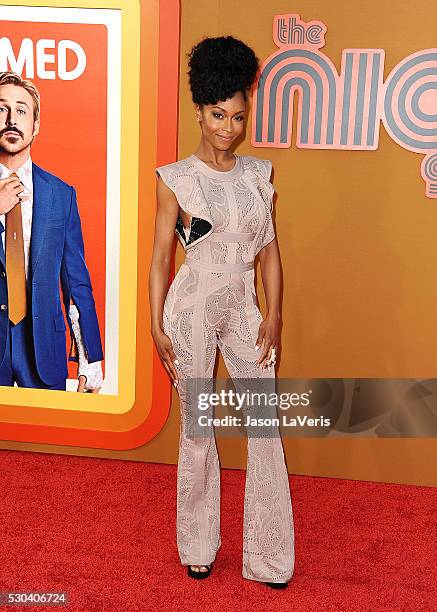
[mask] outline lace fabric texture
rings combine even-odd
[[[241,378],[262,378],[268,390],[275,391],[275,372],[266,370],[263,374],[256,364],[259,354],[254,348],[262,318],[255,293],[253,264],[256,254],[275,237],[272,215],[273,187],[270,182],[271,162],[247,156],[236,156],[235,168],[226,172],[215,171],[193,155],[186,159],[158,168],[157,172],[175,194],[182,210],[190,216],[192,226],[185,228],[179,218],[175,231],[187,254],[167,293],[163,315],[164,331],[170,337],[178,362],[181,421],[177,493],[177,544],[182,564],[209,564],[214,561],[221,544],[220,529],[220,470],[215,438],[212,428],[209,436],[193,438],[187,434],[192,413],[187,381],[194,378],[212,380],[217,347],[221,351],[227,369],[234,382]],[[284,582],[291,579],[294,568],[294,527],[288,475],[280,436],[273,438],[248,438],[248,459],[246,477],[243,534],[243,577],[259,581]]]

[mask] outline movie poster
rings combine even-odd
[[[121,22],[120,10],[3,6],[0,9],[0,72],[11,71],[32,82],[39,92],[41,101],[40,129],[31,146],[31,159],[34,164],[73,187],[76,193],[85,253],[85,262],[89,272],[104,356],[103,362],[104,380],[100,394],[118,394],[118,344],[120,173]],[[68,367],[67,391],[77,391],[77,364],[69,359]],[[70,354],[71,343],[68,322],[63,306],[66,329],[66,353]],[[36,233],[31,234],[31,250],[35,251]],[[39,304],[32,304],[32,312],[38,308]],[[39,342],[34,331],[34,343]],[[35,192],[34,198],[41,197]]]

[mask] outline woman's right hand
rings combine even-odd
[[[174,352],[170,338],[161,329],[159,331],[152,333],[160,358],[172,381],[172,382],[176,388],[180,380],[175,366],[179,365],[179,363]]]

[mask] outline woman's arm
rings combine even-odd
[[[261,348],[260,356],[257,362],[263,371],[267,365],[267,361],[271,356],[271,348],[279,346],[280,338],[281,315],[280,311],[281,307],[280,303],[282,286],[282,274],[277,239],[275,238],[259,252],[262,279],[266,301],[266,306],[267,310],[266,315],[259,327],[257,342],[257,346]]]
[[[179,206],[175,195],[159,176],[157,186],[157,211],[155,225],[154,243],[149,278],[149,295],[151,318],[151,332],[161,359],[174,384],[178,384],[178,375],[174,364],[177,360],[171,344],[170,338],[165,334],[163,326],[163,308],[168,289],[168,285],[175,226],[177,221]]]

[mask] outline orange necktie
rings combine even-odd
[[[27,309],[26,298],[26,285],[25,270],[24,247],[22,223],[21,202],[18,202],[5,216],[6,225],[5,232],[6,269],[8,290],[8,298],[9,318],[12,323],[17,324],[26,316]],[[11,176],[18,177],[14,172]]]

